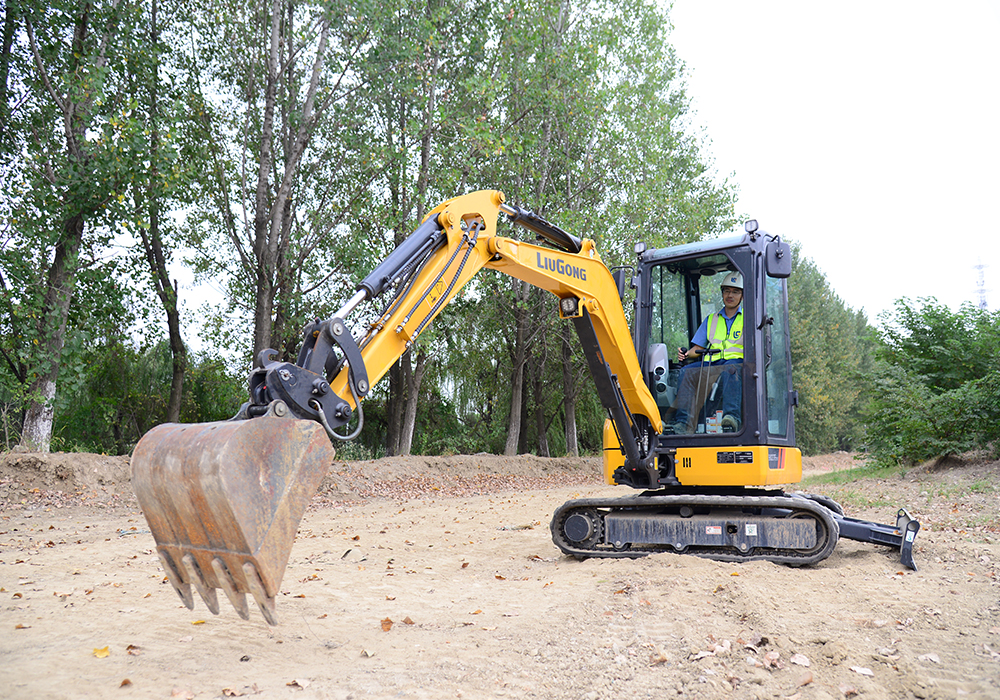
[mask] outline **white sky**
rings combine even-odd
[[[740,189],[739,215],[758,219],[763,230],[801,243],[803,251],[823,271],[834,290],[852,308],[865,310],[871,323],[899,297],[934,297],[954,309],[965,300],[979,304],[979,264],[983,264],[988,308],[1000,307],[1000,0],[905,1],[843,0],[839,2],[739,0],[674,0],[671,42],[686,65],[696,123],[705,128],[720,178],[732,174]]]

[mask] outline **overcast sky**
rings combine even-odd
[[[763,230],[801,243],[840,297],[874,321],[900,297],[934,297],[955,309],[964,301],[980,303],[978,264],[982,266],[989,309],[1000,307],[1000,0],[787,2],[747,0],[675,0],[671,40],[687,69],[696,122],[705,129],[720,178],[730,176],[740,186],[739,214],[758,219]]]

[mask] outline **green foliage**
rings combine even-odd
[[[839,450],[857,449],[860,444],[859,414],[863,401],[858,375],[869,367],[872,360],[873,343],[865,316],[851,309],[834,293],[825,277],[812,260],[803,257],[798,246],[793,244],[793,272],[788,284],[792,364],[795,389],[799,392],[799,404],[795,414],[797,444],[805,454],[817,454]]]
[[[146,431],[165,420],[172,372],[171,354],[166,342],[162,341],[146,348],[139,348],[119,340],[110,340],[88,351],[86,366],[73,379],[60,377],[53,445],[55,449],[127,455]],[[235,415],[246,394],[244,378],[231,376],[218,358],[198,356],[188,363],[185,379],[186,392],[181,415],[182,422],[207,422],[227,419]]]
[[[78,3],[30,0],[8,4],[16,38],[3,64],[0,176],[8,186],[0,195],[0,395],[11,432],[16,433],[32,379],[47,360],[38,349],[47,271],[67,220],[79,215],[82,240],[70,272],[75,283],[55,401],[57,445],[122,453],[164,415],[170,377],[170,351],[151,328],[163,312],[154,310],[138,242],[159,206],[160,232],[176,248],[182,239],[190,258],[167,260],[211,281],[226,297],[198,319],[207,345],[235,366],[249,365],[262,279],[273,287],[274,341],[284,355],[294,354],[301,326],[312,316],[327,316],[349,297],[358,281],[439,201],[476,188],[504,189],[510,201],[528,205],[580,237],[595,238],[608,265],[630,260],[637,239],[658,246],[692,240],[732,227],[735,187],[716,181],[701,135],[691,130],[681,62],[668,42],[669,19],[661,6],[646,0],[513,3],[348,0],[338,3],[156,2],[160,40],[151,38],[151,1]],[[565,359],[550,295],[517,295],[508,279],[486,274],[419,341],[431,359],[420,393],[414,451],[503,451],[519,331],[526,365],[520,450],[566,451],[563,370],[575,380],[580,449],[598,451],[604,417],[575,338]],[[245,393],[245,376],[227,369],[220,357],[192,357],[185,378],[182,421],[214,420],[231,416]],[[383,384],[368,399],[360,452],[380,455],[389,428],[388,393]],[[281,51],[277,75],[268,64],[273,10],[281,14]],[[311,118],[305,102],[314,65],[319,68]],[[258,222],[260,212],[280,212],[279,196],[286,196],[287,216]],[[280,247],[273,259],[255,268],[255,257],[272,244]],[[38,46],[43,77],[28,46],[28,20]],[[274,239],[256,237],[275,221]]]
[[[899,299],[894,313],[881,316],[879,359],[865,377],[868,400],[863,413],[869,449],[880,462],[895,464],[914,464],[934,457],[990,447],[997,448],[1000,430],[1000,314],[979,309],[967,302],[954,312],[933,299],[914,301]]]

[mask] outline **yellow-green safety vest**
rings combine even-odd
[[[711,349],[721,349],[721,353],[710,356],[711,361],[740,359],[744,359],[743,330],[743,316],[742,311],[738,311],[727,334],[726,320],[721,310],[711,315],[707,330],[707,336]]]

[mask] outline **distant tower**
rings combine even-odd
[[[982,310],[987,310],[988,308],[986,296],[986,292],[984,271],[986,266],[981,262],[975,266],[974,266],[978,273],[977,287],[978,293],[978,307]]]

